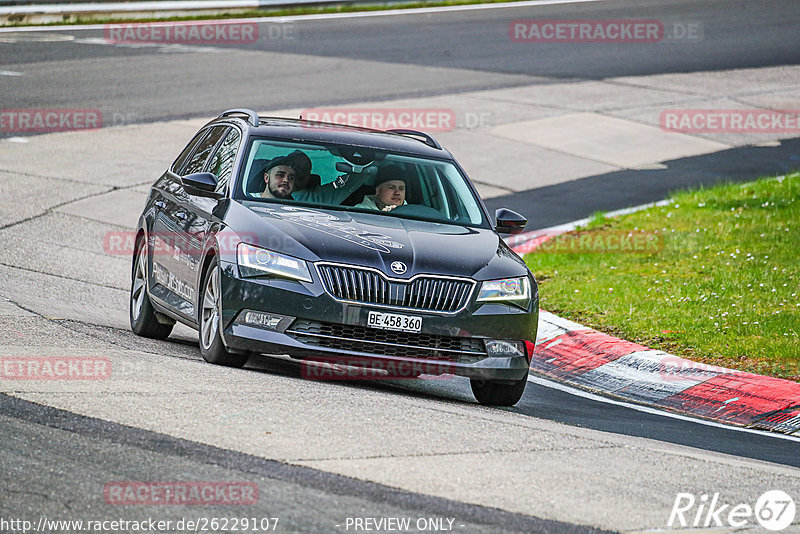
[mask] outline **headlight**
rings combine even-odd
[[[530,279],[527,277],[521,277],[496,280],[484,281],[481,286],[477,299],[477,301],[496,302],[502,302],[516,305],[526,309],[530,303]]]
[[[308,282],[312,281],[306,262],[300,259],[243,243],[239,243],[237,250],[238,263],[242,276],[246,277],[263,276],[269,274]]]

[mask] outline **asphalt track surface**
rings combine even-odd
[[[797,29],[800,24],[800,11],[793,0],[628,0],[540,7],[534,10],[528,7],[353,18],[294,21],[290,39],[270,36],[277,23],[262,23],[259,42],[238,46],[233,44],[193,57],[151,46],[101,46],[103,29],[48,32],[43,35],[1,35],[3,68],[42,74],[48,83],[15,80],[12,92],[10,81],[0,76],[3,107],[87,107],[133,115],[140,122],[211,115],[228,108],[275,109],[385,99],[407,96],[425,96],[530,84],[664,73],[706,71],[800,63]],[[683,41],[660,43],[656,54],[651,44],[544,44],[532,46],[511,42],[508,33],[511,20],[528,19],[656,19],[664,22],[666,31],[674,24],[700,23],[702,29],[702,47]],[[312,57],[360,60],[354,63],[315,63]]]
[[[23,82],[11,92],[8,78],[0,76],[1,107],[97,107],[131,117],[138,122],[211,115],[229,107],[281,108],[418,96],[568,80],[596,79],[614,76],[740,68],[800,63],[800,12],[795,1],[634,1],[552,6],[536,11],[536,18],[652,18],[704,24],[704,46],[688,53],[684,42],[664,47],[656,57],[646,47],[585,45],[520,47],[496,36],[506,34],[509,20],[534,17],[526,7],[380,18],[295,22],[296,40],[265,40],[238,49],[239,54],[165,54],[159,48],[98,46],[102,30],[78,30],[10,38],[0,34],[2,69],[44,73],[49,84]],[[586,532],[585,528],[397,490],[385,486],[215,448],[41,406],[3,395],[0,399],[0,439],[7,444],[0,453],[0,462],[10,479],[21,479],[29,472],[51,472],[52,476],[38,476],[23,488],[6,487],[2,515],[46,514],[47,508],[85,510],[96,504],[86,490],[114,476],[137,480],[178,478],[188,472],[198,479],[246,478],[259,481],[270,493],[262,502],[272,503],[293,531],[336,530],[330,518],[360,515],[367,508],[370,515],[459,516],[467,531]],[[509,411],[579,427],[644,438],[800,468],[800,448],[796,441],[659,416],[576,396],[549,387],[530,384],[521,402]],[[615,209],[619,200],[584,194],[589,190],[602,191],[605,180],[626,180],[624,173],[595,177],[488,202],[521,203],[546,196],[540,226],[575,220],[596,209]],[[459,381],[444,384],[417,381],[340,386],[345,388],[387,390],[424,399],[472,402],[467,383]],[[773,159],[778,170],[790,156],[753,148],[685,160],[691,183],[702,183],[711,167]],[[247,365],[251,371],[296,377],[296,364],[260,359]],[[637,192],[625,205],[660,199],[667,193],[657,186]],[[168,351],[197,353],[190,339],[165,341]],[[365,63],[342,63],[341,69],[313,61],[310,57],[355,59]],[[550,201],[575,196],[579,189],[587,205]],[[130,332],[111,332],[105,334],[135,342]],[[150,513],[166,519],[176,512],[166,509]],[[60,496],[53,500],[50,489],[54,484]],[[117,463],[120,453],[128,459],[124,466]],[[797,142],[783,150],[797,152]],[[100,327],[78,325],[87,331]],[[765,169],[753,163],[755,173]]]
[[[506,207],[528,216],[532,223],[529,228],[548,228],[588,217],[597,212],[608,212],[633,206],[637,206],[667,198],[675,191],[700,186],[712,186],[722,181],[750,181],[761,177],[785,174],[800,167],[800,139],[785,140],[780,146],[744,146],[699,156],[688,157],[668,162],[668,168],[661,170],[622,170],[561,183],[488,199],[484,202],[491,211],[501,207]]]
[[[0,415],[5,445],[0,453],[0,465],[9,466],[10,474],[45,472],[57,465],[57,477],[41,477],[33,482],[8,481],[5,502],[0,508],[3,517],[64,517],[63,508],[72,510],[75,518],[104,505],[102,493],[96,489],[109,480],[151,480],[156,472],[160,480],[181,480],[189,473],[194,480],[222,480],[257,483],[259,488],[258,503],[248,507],[247,517],[278,518],[277,532],[328,532],[346,530],[346,517],[363,517],[365,509],[373,517],[458,518],[452,530],[467,532],[599,533],[603,530],[532,517],[408,492],[377,484],[225,450],[139,429],[85,417],[0,395]],[[203,517],[240,517],[227,506],[205,506],[195,515],[165,505],[149,506],[146,513],[121,509],[117,517],[138,522],[148,517],[175,521]]]

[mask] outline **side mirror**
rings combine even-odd
[[[498,233],[511,234],[518,234],[523,231],[527,223],[527,219],[514,211],[504,208],[500,208],[495,211],[496,224],[495,229]]]
[[[215,191],[217,184],[217,178],[214,174],[206,172],[194,173],[181,177],[181,181],[185,190],[188,194],[218,199],[223,197],[221,194]]]

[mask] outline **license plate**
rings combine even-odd
[[[421,332],[422,322],[422,317],[370,311],[368,314],[367,326],[375,328],[417,333]]]

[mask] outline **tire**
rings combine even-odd
[[[243,367],[249,358],[248,354],[231,353],[225,347],[221,339],[220,326],[221,293],[218,261],[215,256],[210,262],[203,282],[199,313],[199,342],[201,355],[205,361],[213,364],[239,368]]]
[[[133,259],[133,272],[129,303],[129,317],[131,328],[135,334],[144,337],[156,339],[165,339],[170,335],[175,322],[164,318],[164,322],[159,321],[159,317],[155,311],[147,293],[147,248],[144,236],[141,236],[137,242],[136,252]]]
[[[471,388],[476,399],[481,405],[492,406],[513,406],[520,400],[524,392],[527,382],[527,377],[509,384],[488,380],[470,379]]]

